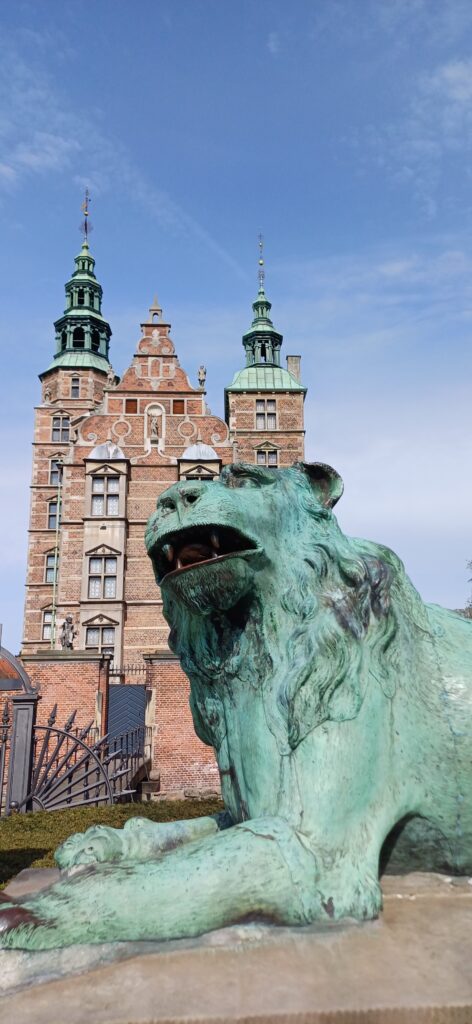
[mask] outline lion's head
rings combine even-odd
[[[348,540],[341,531],[331,510],[344,490],[340,476],[323,464],[301,465],[274,471],[240,463],[225,467],[219,479],[210,482],[181,481],[162,493],[146,530],[146,543],[162,593],[164,612],[171,628],[169,642],[191,680],[196,729],[207,742],[216,743],[211,721],[217,699],[215,685],[220,680],[227,687],[245,684],[263,692],[272,727],[282,745],[296,746],[307,733],[328,718],[342,720],[358,714],[370,676],[374,676],[389,697],[393,691],[396,621],[391,602],[392,580],[402,575],[402,565],[390,550],[365,542]]]

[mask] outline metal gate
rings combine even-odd
[[[112,684],[109,688],[108,721],[107,735],[110,741],[116,737],[145,725],[146,697],[146,685],[134,684]]]

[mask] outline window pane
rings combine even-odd
[[[276,416],[273,414],[268,414],[267,419],[267,428],[270,429],[276,429]]]
[[[271,466],[277,466],[277,452],[269,452],[268,455],[268,465]]]
[[[265,427],[265,416],[263,415],[257,415],[256,418],[256,428],[259,429],[264,429]]]
[[[112,495],[107,498],[107,516],[115,516],[119,514],[119,500],[118,495]]]
[[[110,647],[102,647],[102,654],[109,654],[113,656],[114,654],[114,647]]]
[[[46,571],[45,578],[45,582],[48,583],[54,583],[54,568],[47,568]]]
[[[88,594],[89,598],[101,598],[102,591],[101,584],[101,577],[90,577],[89,579]]]
[[[48,529],[55,529],[57,524],[57,502],[50,502],[48,509]]]
[[[119,477],[110,477],[107,482],[108,486],[108,492],[119,493]]]
[[[58,485],[59,481],[59,464],[57,460],[54,459],[50,461],[50,477],[49,482],[53,485]]]
[[[71,397],[76,398],[80,397],[80,382],[79,378],[72,378],[71,385]]]
[[[275,400],[268,400],[267,403],[267,411],[270,412],[274,412],[275,414],[276,408],[276,404]]]
[[[62,417],[61,440],[64,441],[69,441],[69,417]]]
[[[89,570],[90,574],[100,574],[102,571],[102,558],[92,557],[89,563]]]
[[[51,640],[52,616],[52,611],[44,611],[43,614],[42,637],[45,640]]]
[[[125,399],[125,412],[127,413],[136,414],[138,410],[138,406],[137,399]]]
[[[185,414],[185,404],[184,400],[173,400],[173,414],[176,415]]]
[[[115,635],[115,627],[104,627],[102,631],[102,644],[114,645]]]
[[[92,493],[103,493],[105,488],[104,487],[105,482],[104,478],[98,477],[94,477],[92,480]]]
[[[109,576],[105,577],[104,586],[104,597],[109,598],[115,598],[116,594],[116,576]]]
[[[94,627],[88,627],[86,630],[86,647],[99,647],[99,629]]]
[[[259,412],[264,413],[265,411],[265,401],[263,400],[257,400],[256,403],[256,412]]]
[[[265,465],[266,463],[266,456],[265,452],[261,451],[257,451],[257,464],[260,465]]]
[[[117,566],[117,558],[105,558],[105,573],[116,574]]]
[[[100,516],[104,514],[104,500],[103,496],[92,496],[92,515],[96,516]]]

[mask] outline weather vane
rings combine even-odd
[[[264,267],[264,257],[263,259],[264,240],[261,232],[258,239],[259,251],[259,258],[258,262],[259,266],[258,274],[259,284],[259,289],[263,291],[264,285],[265,274]]]
[[[84,215],[84,219],[80,225],[80,229],[84,236],[84,242],[87,243],[89,234],[92,230],[92,224],[89,220],[89,207],[91,200],[88,188],[86,188],[85,193],[84,200],[81,208]]]

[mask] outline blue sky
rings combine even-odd
[[[464,605],[469,593],[466,563],[472,557],[470,425],[472,306],[472,4],[467,0],[240,0],[97,0],[89,5],[53,0],[3,0],[0,12],[0,149],[2,420],[2,582],[0,608],[5,644],[16,651],[21,635],[33,406],[39,395],[38,375],[53,353],[53,326],[64,305],[63,287],[78,249],[82,190],[87,184],[92,192],[92,247],[104,293],[103,309],[112,326],[112,362],[120,374],[131,359],[143,315],[156,291],[173,325],[173,336],[182,363],[194,378],[200,362],[206,363],[211,410],[223,414],[222,389],[242,363],[241,335],[248,325],[257,281],[257,234],[262,229],[266,242],[266,285],[286,353],[301,352],[303,378],[309,389],[306,406],[307,458],[330,462],[342,473],[347,487],[337,515],[346,532],[382,541],[397,549],[424,598],[454,607]]]

